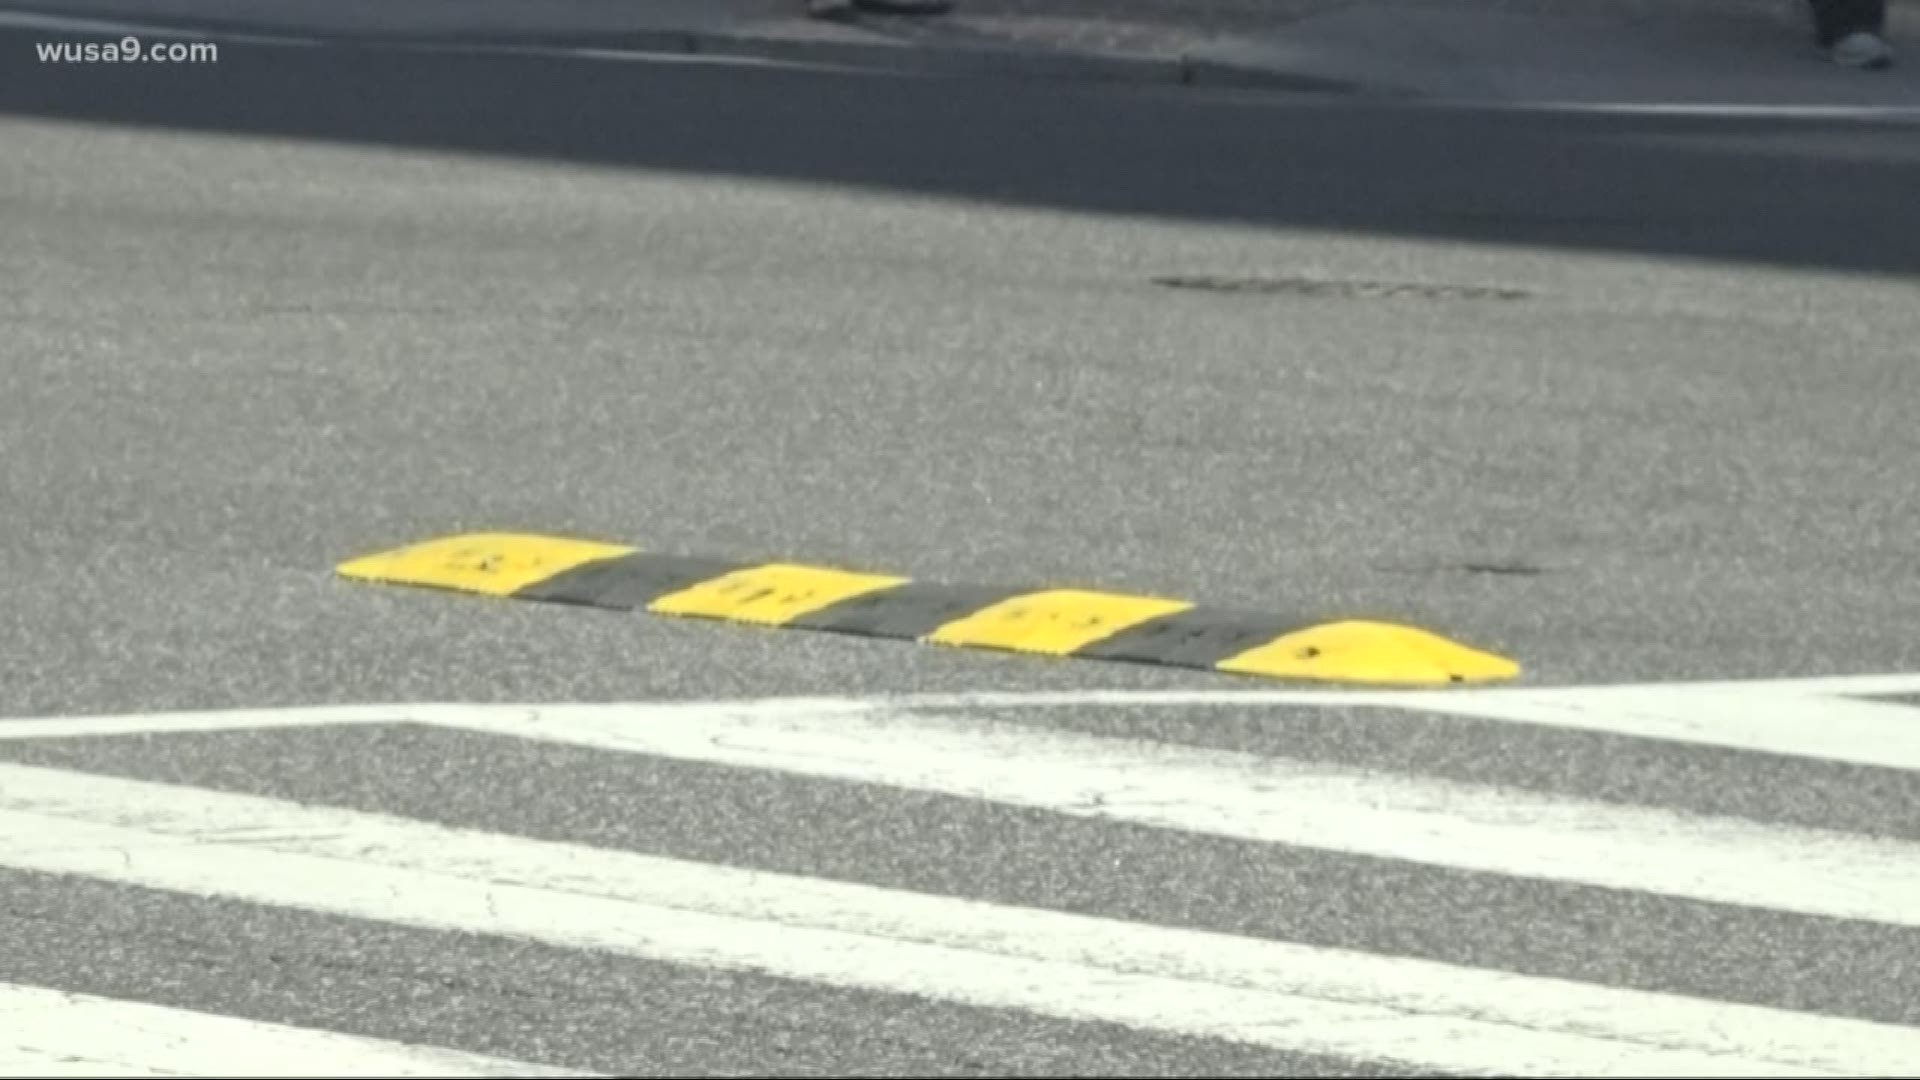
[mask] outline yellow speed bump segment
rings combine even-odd
[[[931,643],[951,646],[993,648],[1064,657],[1129,628],[1194,607],[1187,602],[1073,590],[1050,590],[1022,594],[944,624],[923,639]]]
[[[1315,619],[1199,606],[1187,601],[1077,589],[932,584],[895,576],[785,563],[751,563],[648,553],[626,545],[510,533],[479,533],[443,538],[351,560],[336,569],[341,576],[358,581],[434,588],[499,597],[915,641],[946,646],[1164,665],[1283,680],[1414,687],[1507,681],[1521,673],[1515,662],[1408,625],[1351,619]]]
[[[853,598],[904,583],[908,579],[785,564],[747,567],[660,597],[645,605],[649,612],[666,615],[697,616],[780,627],[798,617]]]
[[[340,576],[363,581],[432,587],[495,596],[511,596],[520,590],[590,562],[632,553],[629,547],[574,540],[515,534],[479,533],[436,540],[347,562],[336,568]]]
[[[1426,631],[1401,625],[1364,621],[1340,621],[1295,632],[1216,663],[1216,671],[1282,678],[1363,683],[1424,685],[1437,683],[1505,681],[1518,675],[1518,665],[1508,659],[1473,649]]]

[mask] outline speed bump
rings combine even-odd
[[[1358,619],[1318,620],[1206,607],[1168,598],[1075,589],[933,584],[896,576],[786,563],[746,563],[643,552],[634,547],[575,539],[504,533],[473,533],[429,541],[348,561],[336,569],[343,578],[508,598],[916,641],[935,645],[1165,665],[1276,679],[1397,686],[1426,686],[1507,681],[1520,674],[1517,663],[1411,626]]]

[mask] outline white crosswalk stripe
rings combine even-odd
[[[435,1048],[407,1045],[41,988],[0,983],[0,1020],[11,1034],[0,1038],[0,1076],[28,1077],[245,1075],[254,1077],[343,1076],[368,1077],[564,1077],[581,1073]]]
[[[847,716],[686,709],[671,722],[631,723],[609,709],[545,709],[532,721],[498,712],[461,721],[474,729],[574,744],[946,794],[1111,821],[1438,865],[1904,925],[1920,925],[1920,845],[1774,827],[1276,760],[1250,755],[1054,732],[1019,724],[913,715]]]
[[[1920,1061],[1920,1027],[1041,909],[466,829],[356,810],[30,765],[0,764],[0,867],[432,930],[521,939],[569,949],[711,968],[1441,1072],[1535,1076],[1898,1076]],[[1902,929],[1920,927],[1920,843],[1329,767],[1272,757],[1072,733],[926,699],[906,702],[816,702],[517,708],[408,707],[5,723],[0,739],[360,725],[402,719],[470,732],[976,800],[1088,820],[1669,897]],[[0,983],[0,1074],[279,1074],[259,1062],[290,1054],[337,1075],[489,1075],[534,1068],[482,1057]],[[1523,722],[1522,711],[1571,710],[1592,723],[1610,700],[1641,716],[1678,716],[1658,693],[1488,702],[1490,718]],[[1862,725],[1898,728],[1904,707],[1809,697]],[[1787,731],[1785,706],[1759,716],[1755,730]],[[1742,716],[1731,697],[1701,715]],[[1442,712],[1471,713],[1466,695]]]

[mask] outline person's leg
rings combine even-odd
[[[1878,36],[1883,33],[1886,19],[1886,0],[1811,0],[1817,41],[1823,47],[1831,47],[1850,34],[1863,32]]]
[[[1835,62],[1849,67],[1875,69],[1887,67],[1892,63],[1893,53],[1882,35],[1886,19],[1886,0],[1809,0],[1815,38],[1820,47],[1827,49]]]

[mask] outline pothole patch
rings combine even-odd
[[[1166,288],[1240,295],[1267,295],[1350,300],[1508,301],[1529,299],[1533,294],[1527,290],[1502,286],[1280,276],[1165,275],[1152,278],[1154,283]]]
[[[1374,569],[1387,573],[1426,575],[1460,575],[1506,577],[1540,577],[1552,572],[1549,567],[1524,560],[1504,559],[1482,559],[1466,561],[1450,560],[1382,563],[1375,565]]]
[[[1514,561],[1493,562],[1492,561],[1462,563],[1452,568],[1460,572],[1475,574],[1503,576],[1539,576],[1546,572],[1543,567],[1527,563]]]

